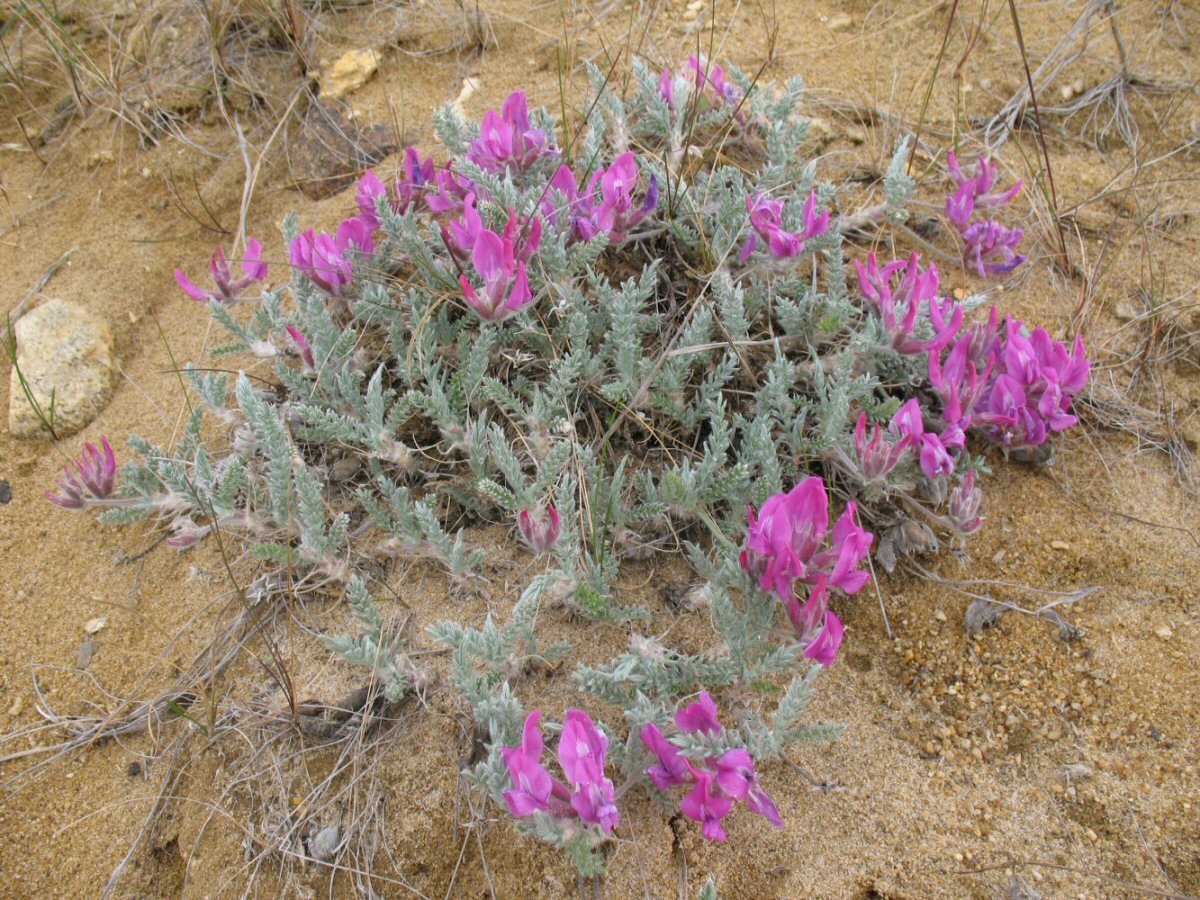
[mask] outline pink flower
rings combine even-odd
[[[1005,205],[1012,201],[1022,189],[1023,181],[1019,180],[1005,192],[992,192],[999,172],[998,165],[981,156],[977,159],[976,172],[971,177],[959,166],[955,152],[951,150],[948,154],[948,166],[952,177],[959,186],[955,193],[947,200],[946,209],[947,216],[960,232],[966,229],[970,219],[976,209],[990,209]]]
[[[690,704],[686,708],[676,711],[676,724],[680,730],[691,733],[712,734],[720,732],[722,728],[718,720],[718,712],[715,702],[709,693],[705,691],[700,693],[698,700]]]
[[[378,230],[380,226],[377,210],[377,198],[387,196],[387,190],[384,184],[373,171],[369,170],[359,179],[356,200],[359,210],[359,216],[368,226],[372,232]]]
[[[828,589],[826,576],[822,574],[817,577],[806,604],[802,607],[794,591],[785,602],[785,608],[797,636],[801,641],[810,640],[823,628],[828,608]]]
[[[641,737],[646,747],[659,759],[659,764],[648,768],[646,773],[660,790],[665,792],[673,786],[690,781],[690,770],[686,759],[678,748],[669,742],[655,724],[649,723],[642,728]]]
[[[572,709],[567,711],[557,756],[571,788],[553,778],[540,762],[544,744],[539,729],[540,711],[535,710],[526,717],[521,746],[500,748],[514,786],[503,795],[510,812],[516,818],[544,812],[558,818],[576,818],[585,823],[598,825],[607,833],[619,824],[619,813],[615,806],[615,790],[612,782],[604,776],[605,757],[609,739],[599,731],[586,713]]]
[[[514,786],[511,790],[505,791],[503,795],[510,812],[515,817],[529,816],[537,812],[547,812],[560,817],[571,817],[570,796],[565,786],[553,779],[540,762],[544,744],[539,728],[540,711],[535,710],[526,717],[521,747],[502,747],[501,751]]]
[[[516,259],[521,262],[528,263],[540,246],[543,230],[543,223],[541,218],[536,216],[523,221],[518,218],[514,209],[509,207],[509,216],[502,234],[502,239],[514,243]]]
[[[727,839],[727,834],[720,822],[732,809],[734,799],[720,792],[714,784],[715,774],[706,768],[697,768],[689,762],[688,767],[696,786],[684,797],[680,807],[685,816],[702,823],[702,833],[705,839],[710,841],[723,842]]]
[[[702,91],[707,87],[711,88],[716,102],[738,111],[736,115],[738,123],[746,125],[745,111],[740,108],[745,95],[741,88],[727,78],[723,67],[719,65],[710,65],[708,59],[703,55],[689,57],[687,65],[693,71],[697,92]]]
[[[64,478],[56,480],[57,492],[47,492],[44,496],[50,502],[68,509],[82,509],[89,505],[108,499],[114,490],[116,467],[115,455],[106,437],[102,436],[99,451],[91,442],[87,443],[80,458],[74,462],[75,472],[68,467],[64,468]]]
[[[913,397],[903,405],[893,417],[888,427],[888,434],[894,439],[890,443],[884,440],[880,427],[875,425],[875,436],[869,444],[865,441],[866,415],[861,413],[855,434],[854,443],[864,481],[869,482],[890,472],[909,449],[915,449],[922,469],[926,476],[932,479],[953,472],[954,460],[937,434],[925,430],[921,408],[917,399]]]
[[[950,495],[949,504],[949,513],[950,519],[958,533],[965,536],[975,532],[982,526],[983,521],[979,514],[982,502],[982,491],[975,486],[975,472],[972,468]]]
[[[826,667],[831,666],[835,660],[836,653],[842,642],[844,634],[844,628],[840,620],[832,611],[827,611],[824,626],[819,634],[804,651],[804,655]]]
[[[659,78],[658,87],[660,95],[666,103],[669,109],[675,111],[675,103],[672,72],[667,67],[661,74]]]
[[[964,243],[963,257],[965,266],[974,268],[980,276],[1007,274],[1025,262],[1028,257],[1017,253],[1016,249],[1023,237],[1023,229],[1006,227],[994,220],[985,220],[971,225],[962,232]]]
[[[534,300],[528,284],[525,263],[515,261],[513,241],[509,238],[504,238],[484,228],[476,237],[472,253],[472,263],[476,274],[483,283],[481,295],[465,274],[459,277],[466,302],[483,320],[498,322],[510,318]]]
[[[908,442],[903,440],[893,443],[885,441],[882,428],[878,423],[874,424],[871,440],[867,440],[867,413],[861,412],[856,426],[853,439],[853,444],[859,467],[859,475],[865,484],[885,476],[892,471],[903,457],[908,447]]]
[[[592,235],[602,232],[609,232],[612,243],[620,243],[626,240],[629,232],[657,207],[658,189],[656,177],[652,175],[641,206],[634,207],[633,192],[640,180],[635,153],[629,151],[616,158],[608,169],[595,173],[589,186],[589,194],[593,195],[598,181],[600,194],[598,201],[593,200],[593,207],[588,218],[589,228],[594,230]]]
[[[478,236],[484,229],[482,220],[477,210],[475,193],[471,193],[464,198],[461,220],[451,221],[444,232],[447,237],[447,244],[453,254],[463,259],[468,258],[476,243]]]
[[[543,201],[542,208],[547,218],[557,225],[570,221],[573,239],[591,240],[601,233],[608,233],[611,243],[620,243],[628,239],[629,232],[658,206],[658,180],[652,175],[641,204],[635,206],[633,195],[639,181],[639,174],[635,154],[631,151],[618,157],[608,168],[597,171],[590,179],[586,191],[580,192],[574,172],[565,164],[559,168],[551,179],[549,187],[561,194],[566,202],[566,208],[558,208],[550,196]]]
[[[175,269],[175,279],[182,290],[195,300],[206,303],[214,300],[222,303],[252,302],[258,298],[242,297],[240,293],[253,284],[266,279],[270,265],[262,261],[262,244],[255,238],[248,238],[246,252],[242,263],[243,277],[235,281],[222,247],[218,246],[211,259],[211,271],[216,291],[207,291],[199,289],[180,268]]]
[[[820,551],[829,529],[828,501],[823,480],[813,475],[797,485],[788,494],[777,494],[767,500],[758,514],[750,507],[746,547],[741,556],[741,567],[753,576],[762,590],[776,592],[785,603],[791,598],[795,580],[813,585],[819,575],[824,574],[831,585],[854,594],[870,579],[868,572],[855,570],[866,556],[874,536],[860,528],[855,521],[856,503],[850,502],[834,527],[832,549]]]
[[[410,145],[405,151],[402,177],[395,182],[394,189],[396,199],[392,206],[401,214],[407,211],[420,197],[424,196],[428,186],[435,178],[436,172],[432,157],[422,161],[415,147]]]
[[[723,842],[727,836],[721,822],[731,810],[735,801],[744,801],[752,811],[766,818],[778,827],[784,827],[776,805],[757,782],[754,760],[746,749],[739,747],[728,750],[721,755],[698,760],[690,759],[665,737],[655,724],[647,723],[640,732],[643,743],[659,761],[645,771],[657,787],[664,792],[679,784],[694,784],[681,803],[681,811],[687,816],[701,823],[704,838]],[[714,735],[722,731],[715,702],[707,692],[701,692],[698,700],[676,714],[676,726],[684,733]]]
[[[922,470],[929,479],[939,478],[953,473],[955,466],[955,460],[949,453],[946,447],[935,433],[928,432],[922,435],[919,459]]]
[[[453,254],[461,259],[468,258],[484,228],[482,220],[477,209],[476,196],[469,193],[464,202],[461,220],[450,222],[443,232],[447,245]],[[510,206],[508,218],[501,239],[514,244],[516,260],[527,263],[539,249],[543,228],[542,221],[538,216],[522,223]]]
[[[1021,190],[1023,182],[1019,181],[1011,188],[1002,192],[993,192],[999,167],[980,156],[973,177],[960,169],[955,152],[948,153],[948,163],[951,175],[958,185],[957,190],[946,200],[946,215],[959,231],[964,241],[963,262],[965,267],[972,268],[982,277],[1008,273],[1026,261],[1027,257],[1015,252],[1023,236],[1023,230],[1019,228],[1007,228],[995,220],[970,221],[977,210],[989,210],[1008,204]]]
[[[288,325],[285,329],[291,337],[295,343],[302,360],[307,368],[311,370],[316,370],[315,359],[310,346],[305,336],[299,329],[294,326]]]
[[[560,740],[558,756],[568,783],[572,786],[571,805],[582,821],[600,825],[605,832],[611,832],[619,823],[619,813],[615,805],[615,790],[612,782],[604,776],[605,756],[609,742],[607,737],[597,729],[589,716],[581,711],[573,709],[567,711]]]
[[[433,176],[433,188],[426,190],[425,199],[429,210],[434,213],[454,212],[463,209],[465,198],[476,190],[474,183],[470,179],[455,173],[447,166],[436,170]]]
[[[304,274],[325,291],[338,297],[352,281],[354,276],[354,267],[349,254],[351,248],[368,257],[375,251],[371,224],[357,216],[341,222],[334,237],[324,232],[316,234],[312,228],[304,232],[291,243],[291,265]]]
[[[742,261],[747,261],[759,245],[760,240],[765,242],[772,256],[778,259],[792,258],[803,252],[807,241],[828,231],[831,212],[825,210],[818,216],[816,212],[817,195],[815,191],[810,193],[803,211],[803,229],[791,233],[783,227],[784,200],[769,200],[760,192],[746,199],[752,230],[739,255]]]
[[[500,113],[490,109],[481,122],[480,137],[471,143],[467,157],[489,172],[503,173],[508,167],[519,172],[527,169],[543,157],[559,155],[557,149],[552,147],[545,132],[532,126],[528,111],[526,95],[521,91],[515,91],[506,100]]]
[[[930,352],[942,349],[953,341],[961,329],[964,317],[963,309],[950,298],[939,299],[939,273],[934,263],[922,272],[918,254],[913,253],[907,263],[895,261],[880,268],[872,251],[865,266],[856,260],[861,293],[880,315],[893,348],[900,353]],[[911,334],[923,310],[935,336],[929,340],[915,339]],[[892,279],[901,270],[904,275],[899,285],[892,289]]]
[[[529,509],[522,510],[518,518],[518,527],[527,544],[537,552],[545,553],[552,549],[561,534],[562,525],[560,516],[555,506],[551,504],[548,509],[548,518],[545,522],[535,518]]]
[[[805,643],[804,656],[828,668],[834,663],[837,651],[843,639],[844,629],[840,620],[828,607],[828,592],[825,575],[818,575],[806,604],[802,608],[794,594],[785,605],[798,639]]]
[[[940,359],[940,352],[932,351],[929,357],[929,375],[930,383],[943,402],[943,416],[945,427],[941,434],[942,443],[947,447],[965,448],[965,431],[970,428],[973,421],[973,411],[995,363],[995,354],[990,352],[982,376],[977,369],[976,362],[971,358],[972,336],[969,332],[960,338],[943,363]]]
[[[990,381],[981,389],[974,418],[990,439],[1008,447],[1027,447],[1043,444],[1049,433],[1064,430],[1078,421],[1069,411],[1072,398],[1085,386],[1091,368],[1082,339],[1078,336],[1071,352],[1041,328],[1026,336],[1023,321],[1007,318],[1004,339],[996,335],[987,353],[995,363]],[[988,335],[995,335],[995,331],[989,328]]]
[[[919,443],[925,431],[921,409],[916,397],[904,403],[894,415],[889,426],[889,431],[894,435],[901,438],[906,447]]]

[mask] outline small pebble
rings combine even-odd
[[[335,824],[321,829],[311,840],[309,846],[311,857],[318,861],[325,862],[333,858],[341,842],[341,835],[340,828]]]
[[[1065,551],[1070,550],[1071,545],[1068,542],[1060,540],[1055,540],[1050,542],[1050,549],[1057,551]]]
[[[935,619],[940,622],[944,622],[947,621],[947,617],[943,610],[938,609],[933,614]]]
[[[1154,634],[1162,640],[1170,640],[1173,635],[1172,629],[1166,625],[1162,625],[1154,630]]]

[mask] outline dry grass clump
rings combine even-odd
[[[215,0],[154,0],[146,5],[129,2],[52,4],[45,0],[6,0],[0,8],[0,69],[4,77],[3,91],[9,110],[31,146],[37,150],[73,124],[87,123],[94,114],[104,114],[136,130],[143,145],[155,145],[168,135],[212,156],[218,151],[203,147],[187,134],[184,124],[215,109],[226,117],[270,114],[279,103],[273,84],[304,78],[307,23],[295,0]]]

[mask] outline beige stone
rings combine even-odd
[[[59,436],[67,436],[80,430],[95,418],[111,398],[115,364],[113,336],[108,326],[79,304],[54,298],[24,315],[14,326],[18,364],[11,372],[10,389],[9,430],[15,438],[45,437],[45,429],[21,386],[18,367],[42,412],[49,416],[53,397],[54,425]]]
[[[377,52],[372,49],[347,51],[322,72],[320,79],[321,90],[319,95],[323,98],[340,99],[364,85],[375,73],[378,67],[379,60]]]

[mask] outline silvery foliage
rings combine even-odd
[[[397,702],[406,694],[412,685],[415,668],[404,652],[404,642],[399,630],[389,626],[377,604],[360,577],[354,574],[347,585],[347,597],[356,618],[364,629],[364,633],[356,637],[345,634],[328,637],[324,640],[330,648],[352,663],[368,668],[382,687],[384,696],[390,701]]]

